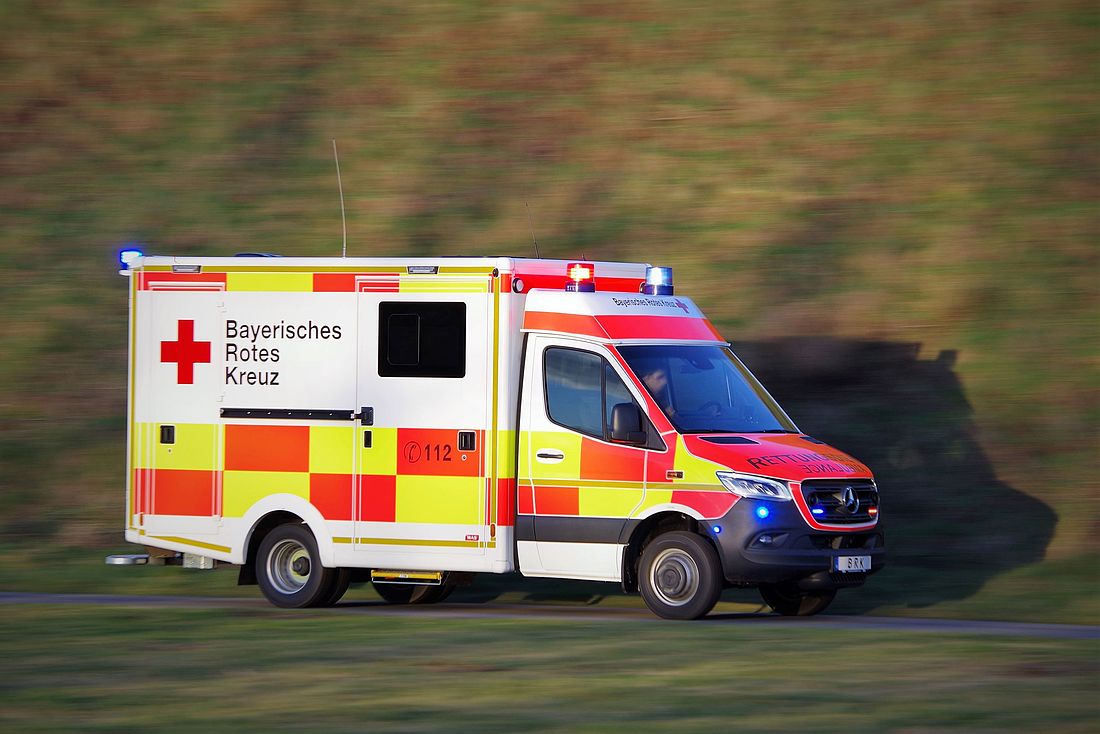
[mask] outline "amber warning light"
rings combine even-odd
[[[595,292],[595,282],[594,265],[587,263],[569,263],[567,266],[567,274],[569,279],[566,284],[566,290],[570,292]]]

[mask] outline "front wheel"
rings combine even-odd
[[[836,590],[818,591],[800,591],[795,584],[788,583],[784,584],[763,584],[758,588],[765,603],[782,616],[811,616],[819,613],[828,607],[836,596]]]
[[[707,614],[716,604],[722,589],[721,565],[714,547],[701,537],[689,532],[675,531],[661,535],[647,545],[641,556],[639,574],[641,594],[648,608],[659,616],[670,619],[697,619]]]
[[[285,608],[302,608],[322,605],[334,598],[339,580],[339,569],[324,568],[320,561],[315,539],[310,531],[302,524],[285,524],[272,529],[260,544],[256,559],[256,572],[257,582],[264,596],[274,605]]]

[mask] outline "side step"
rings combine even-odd
[[[168,555],[136,554],[122,554],[110,555],[105,558],[105,565],[154,565],[163,566],[170,565],[193,569],[210,570],[216,568],[216,561],[209,557],[188,553],[176,553]]]
[[[371,581],[378,583],[429,585],[437,586],[442,584],[443,572],[436,571],[386,570],[372,569],[371,574]]]

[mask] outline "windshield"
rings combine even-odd
[[[619,351],[679,433],[722,433],[797,432],[796,427],[752,375],[727,347],[714,345],[647,345],[619,347]]]

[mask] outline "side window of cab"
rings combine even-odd
[[[611,365],[600,355],[572,348],[550,347],[545,350],[543,364],[547,413],[553,423],[585,435],[608,442],[627,443],[663,449],[663,444],[621,378]],[[612,436],[612,429],[616,406],[631,405],[637,412],[640,423],[629,442]]]

